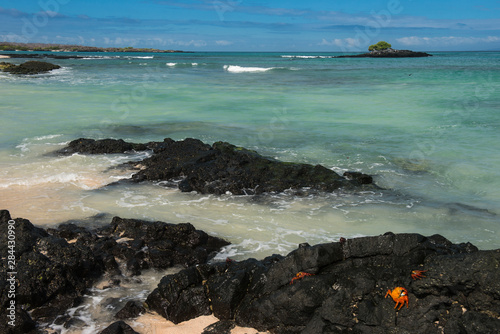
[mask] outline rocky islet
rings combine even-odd
[[[49,72],[53,70],[61,68],[59,65],[52,64],[47,62],[39,61],[30,61],[17,65],[5,62],[0,62],[0,69],[5,72],[18,75],[30,75],[44,73]]]

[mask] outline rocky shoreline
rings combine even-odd
[[[111,287],[130,277],[139,277],[144,268],[164,268],[181,264],[185,269],[175,274],[163,277],[156,288],[143,300],[131,301],[115,314],[118,320],[100,333],[135,333],[127,323],[141,314],[154,311],[175,323],[210,314],[215,315],[220,321],[206,329],[204,333],[227,333],[236,325],[278,334],[313,333],[495,333],[500,326],[500,250],[480,251],[470,243],[454,244],[438,234],[427,237],[417,234],[387,234],[371,237],[363,237],[316,245],[302,244],[286,256],[275,255],[259,260],[208,262],[228,242],[199,230],[190,224],[172,224],[114,217],[110,224],[96,229],[90,229],[74,224],[61,224],[56,228],[42,229],[21,218],[12,219],[8,211],[2,210],[0,214],[0,244],[2,254],[7,254],[8,225],[15,225],[15,274],[2,265],[0,287],[1,316],[5,320],[10,314],[15,320],[15,327],[0,321],[0,332],[5,333],[45,333],[42,324],[58,323],[70,328],[75,319],[68,315],[61,317],[67,309],[79,305],[83,294],[99,279],[105,277]],[[408,293],[408,305],[395,310],[395,301],[387,297],[387,291],[403,286]],[[13,290],[15,294],[15,311],[8,310]]]

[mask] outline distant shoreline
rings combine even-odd
[[[136,48],[132,47],[116,48],[112,47],[108,48],[74,45],[55,44],[35,43],[20,43],[0,42],[0,51],[21,51],[44,52],[126,52],[155,53],[183,53],[186,51],[178,50],[162,50],[150,48]]]

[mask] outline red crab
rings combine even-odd
[[[311,274],[306,272],[298,272],[295,277],[291,280],[290,285],[293,284],[295,280],[298,280],[303,278],[307,276],[312,276],[315,274]]]
[[[426,276],[422,274],[428,270],[414,270],[413,272],[412,270],[411,276],[414,280],[419,279],[423,278],[421,277],[426,277]]]
[[[407,309],[408,307],[408,293],[406,289],[402,287],[397,287],[392,290],[392,292],[389,288],[385,296],[386,299],[389,294],[392,298],[394,302],[395,300],[396,304],[394,308],[395,310],[399,304],[401,304],[398,310],[400,310],[406,301]]]

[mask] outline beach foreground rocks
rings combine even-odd
[[[359,238],[312,246],[304,244],[286,256],[275,255],[260,261],[252,259],[192,267],[163,278],[156,289],[148,296],[146,303],[165,318],[175,323],[211,313],[223,321],[233,321],[238,325],[279,334],[304,333],[495,333],[500,327],[500,250],[479,251],[472,244],[454,244],[439,235],[427,237],[417,234],[399,234],[387,233],[380,236]],[[394,309],[396,303],[390,298],[384,298],[388,290],[399,286],[406,288],[409,294],[409,305],[398,310]],[[425,270],[421,279],[411,279],[412,270]],[[293,280],[300,272],[311,274]]]
[[[310,190],[330,192],[341,189],[350,190],[368,190],[379,189],[373,182],[372,177],[358,172],[349,172],[342,176],[323,166],[280,161],[275,159],[263,156],[254,151],[239,147],[226,142],[217,142],[212,145],[207,144],[197,139],[190,138],[178,141],[167,138],[162,142],[152,142],[145,144],[137,144],[111,139],[97,140],[81,138],[70,142],[68,146],[58,151],[58,154],[84,153],[89,154],[119,153],[134,150],[138,151],[150,149],[153,155],[133,165],[139,170],[132,176],[131,181],[135,182],[150,181],[165,181],[176,185],[183,192],[195,191],[205,194],[224,194],[229,192],[235,195],[249,195],[265,193],[280,192],[291,189],[300,194],[305,187]]]
[[[398,234],[388,233],[379,236],[350,239],[311,246],[305,243],[287,255],[273,255],[262,260],[250,259],[239,261],[207,262],[228,242],[196,229],[190,224],[171,224],[115,217],[109,225],[94,229],[67,223],[54,228],[42,229],[21,218],[12,219],[8,210],[0,210],[0,252],[8,255],[8,225],[15,225],[16,256],[15,273],[6,265],[0,267],[0,274],[8,280],[0,280],[0,316],[5,320],[9,314],[15,318],[15,327],[0,321],[0,333],[43,333],[41,324],[55,324],[70,328],[75,320],[65,311],[82,303],[82,297],[99,279],[110,278],[110,284],[120,284],[120,279],[140,275],[143,269],[180,265],[185,268],[176,274],[164,276],[146,299],[128,303],[114,315],[119,320],[105,329],[106,333],[133,332],[127,322],[141,313],[154,311],[175,324],[211,313],[221,321],[206,328],[206,333],[228,332],[235,325],[276,333],[495,333],[500,326],[500,250],[480,251],[470,243],[454,244],[440,235]],[[393,298],[385,298],[387,291],[403,286],[408,292],[409,303],[397,311]],[[421,279],[414,279],[410,276],[414,270],[423,270]],[[15,310],[8,309],[15,291]]]
[[[139,276],[142,270],[151,268],[164,269],[179,265],[186,267],[205,263],[228,242],[196,229],[190,224],[169,224],[162,222],[153,222],[115,217],[109,225],[93,230],[73,224],[61,224],[57,229],[44,229],[36,227],[27,220],[22,218],[12,219],[8,210],[0,210],[0,251],[3,256],[8,253],[7,233],[9,224],[15,227],[15,263],[10,270],[5,265],[0,268],[0,274],[9,280],[0,280],[0,301],[2,318],[6,319],[6,312],[11,300],[15,300],[16,327],[9,326],[5,321],[0,322],[0,333],[26,333],[35,328],[35,322],[51,323],[68,309],[81,303],[83,294],[99,280],[106,276],[117,285],[121,277]]]

